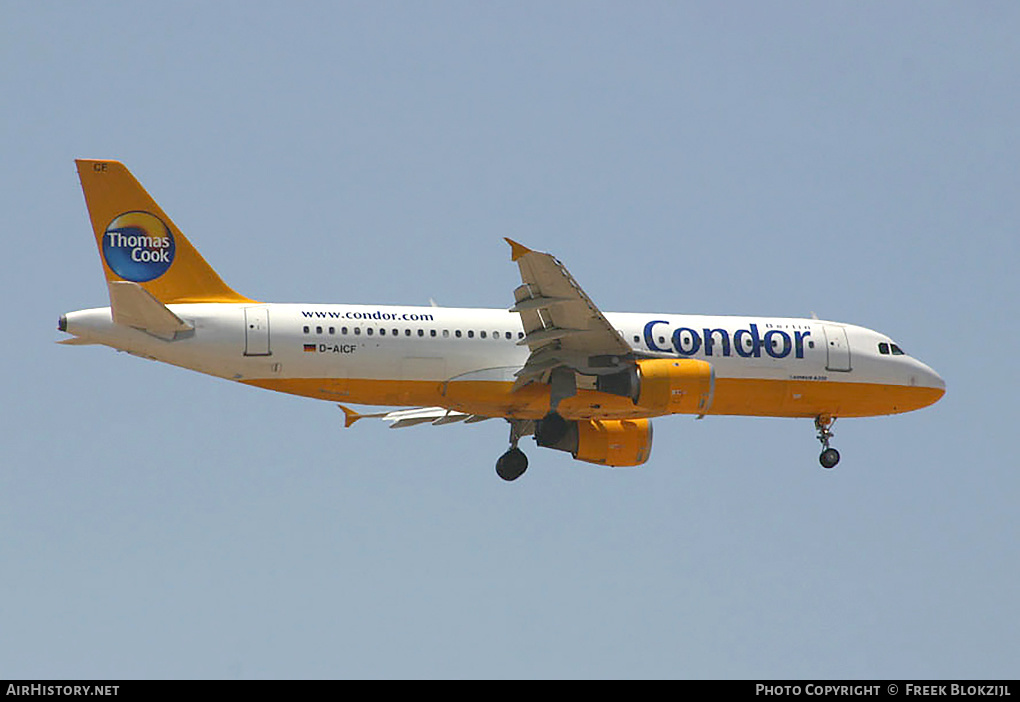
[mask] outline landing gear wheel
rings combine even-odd
[[[819,457],[819,461],[823,468],[828,469],[834,468],[838,463],[840,459],[840,454],[836,449],[830,447],[830,440],[834,435],[831,428],[837,418],[833,417],[820,416],[815,419],[815,427],[817,431],[817,438],[821,442],[823,450]]]
[[[822,467],[826,469],[832,469],[837,465],[840,459],[840,453],[834,448],[826,448],[820,455],[819,460]]]
[[[510,449],[497,460],[496,467],[497,475],[505,481],[513,481],[520,477],[526,470],[528,466],[528,460],[525,454],[518,448],[515,447]]]

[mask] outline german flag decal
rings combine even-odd
[[[315,344],[304,344],[303,347],[304,352],[315,352],[317,348]]]

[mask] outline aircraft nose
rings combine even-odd
[[[945,393],[946,387],[944,379],[933,369],[923,363],[917,362],[918,367],[915,373],[912,377],[912,382],[918,386],[929,388],[938,392],[937,399],[941,397]]]

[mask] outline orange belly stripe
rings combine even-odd
[[[848,382],[717,378],[712,405],[706,414],[787,417],[858,417],[894,414],[922,408],[936,402],[945,392],[937,388]],[[390,406],[442,406],[472,414],[533,419],[541,418],[549,409],[549,385],[531,384],[514,393],[510,392],[511,383],[488,381],[456,382],[331,378],[243,379],[246,384],[276,391],[319,399],[358,404]],[[558,410],[567,419],[595,418],[614,419],[649,417],[653,414],[635,404],[628,398],[582,389],[575,396],[562,401]]]

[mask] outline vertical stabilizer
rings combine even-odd
[[[137,284],[161,303],[230,302],[254,302],[228,287],[122,163],[110,160],[78,159],[76,163],[105,275],[108,283],[127,281]]]

